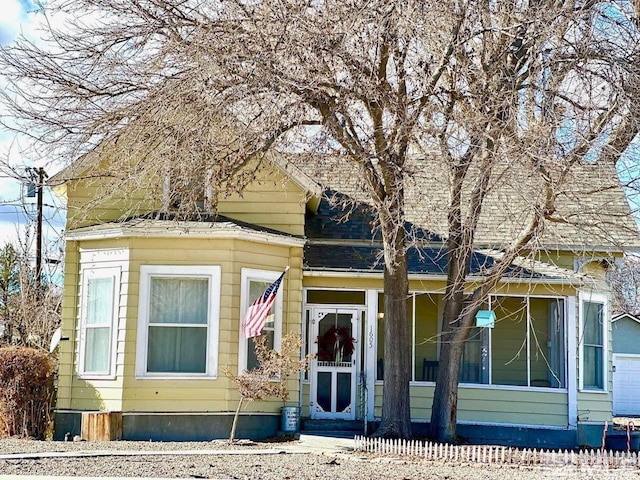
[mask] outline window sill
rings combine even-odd
[[[219,377],[216,375],[211,375],[203,374],[197,375],[177,374],[173,375],[169,374],[160,374],[156,375],[146,374],[137,374],[135,377],[136,380],[215,380]]]
[[[118,377],[117,376],[113,374],[107,374],[87,373],[79,373],[77,376],[78,379],[83,380],[114,380]]]
[[[598,389],[594,388],[592,389],[583,387],[583,388],[578,389],[580,393],[599,394],[609,394],[609,391],[604,389]]]

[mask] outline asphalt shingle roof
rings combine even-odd
[[[305,226],[305,234],[307,241],[304,247],[304,267],[309,270],[320,271],[369,272],[382,273],[384,264],[382,257],[382,245],[378,234],[370,228],[374,217],[366,205],[346,206],[340,201],[341,197],[334,192],[331,196],[333,203],[323,198],[316,213],[307,215]],[[414,228],[411,224],[405,227],[414,232],[415,243],[407,252],[408,270],[410,274],[445,276],[447,272],[447,259],[445,246],[441,238],[425,230]],[[542,263],[527,260],[521,264],[515,263],[510,266],[504,276],[508,278],[527,279],[565,279],[575,275],[571,272]],[[484,251],[476,250],[472,255],[469,275],[481,277],[495,264],[495,260],[501,255],[499,251]]]
[[[640,236],[614,165],[606,162],[594,162],[574,165],[563,182],[556,185],[557,201],[553,221],[546,222],[545,230],[536,247],[593,251],[635,249],[640,248]],[[486,247],[499,248],[522,232],[531,219],[532,207],[545,192],[539,175],[505,162],[496,168],[490,182],[490,190],[483,205],[475,242]],[[411,161],[406,169],[414,172],[408,180],[405,195],[406,220],[411,224],[441,237],[447,237],[447,210],[451,180],[449,172],[443,162],[420,159]],[[344,158],[303,155],[289,155],[287,159],[327,189],[338,191],[364,204],[371,203],[358,166]],[[472,171],[469,178],[475,179]],[[467,196],[471,185],[467,185]]]

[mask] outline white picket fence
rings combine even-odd
[[[640,469],[640,459],[636,452],[605,451],[599,450],[586,450],[577,452],[568,450],[560,451],[537,449],[518,449],[510,447],[483,445],[455,445],[416,441],[381,439],[355,436],[355,450],[386,455],[411,456],[434,460],[470,462],[478,462],[490,464],[515,464],[519,465],[560,466],[619,468]]]

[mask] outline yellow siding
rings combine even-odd
[[[304,276],[304,286],[310,288],[320,288],[353,289],[382,289],[382,277],[380,274],[380,278],[339,278],[315,276]]]
[[[310,416],[310,404],[311,400],[310,389],[310,383],[305,383],[302,385],[301,406],[301,418],[305,418]]]
[[[602,423],[606,421],[612,422],[612,398],[611,393],[601,393],[595,392],[579,391],[577,396],[578,406],[578,418],[580,422],[597,422]]]
[[[567,394],[563,392],[536,391],[532,390],[522,391],[497,388],[470,388],[460,387],[459,391],[458,412],[458,422],[498,423],[520,425],[566,426],[568,422]],[[414,420],[430,420],[434,386],[421,386],[411,385],[411,415]],[[382,405],[382,385],[376,385],[375,392],[375,416],[380,418]]]
[[[567,394],[563,392],[534,391],[536,390],[519,391],[499,389],[461,388],[460,392],[458,421],[479,422],[488,422],[556,426],[566,426],[568,422]]]
[[[246,188],[241,195],[234,194],[220,201],[218,208],[219,213],[235,219],[259,225],[295,235],[304,235],[304,217],[306,209],[306,194],[296,185],[274,168],[265,168],[259,172],[257,180]]]
[[[124,340],[123,331],[126,319],[127,265],[126,259],[127,253],[126,249],[105,249],[99,248],[87,250],[76,242],[68,242],[65,260],[65,280],[62,319],[63,336],[71,338],[61,343],[58,400],[57,407],[63,409],[100,410],[122,410],[122,365],[124,361]],[[121,271],[121,279],[117,312],[117,341],[113,346],[116,356],[116,368],[113,379],[105,379],[79,378],[77,374],[77,363],[80,355],[78,338],[80,334],[80,290],[82,279],[80,274],[83,267],[99,268],[104,267],[119,267]]]
[[[220,200],[217,208],[218,212],[231,218],[255,224],[296,235],[304,235],[304,218],[306,207],[306,194],[295,184],[273,167],[265,167],[259,171],[255,182],[249,185],[241,195],[234,194]],[[76,180],[68,182],[66,191],[68,208],[67,223],[68,230],[84,226],[102,223],[161,209],[162,203],[162,184],[158,178],[145,183],[141,182],[131,191],[121,191],[121,183],[110,178]],[[111,191],[117,192],[117,198],[111,198]]]
[[[571,296],[576,294],[576,287],[569,285],[561,285],[546,283],[542,281],[541,282],[529,284],[525,283],[509,283],[500,285],[491,293],[501,295],[521,295],[544,296]]]
[[[550,263],[559,267],[567,269],[573,272],[574,268],[574,256],[573,252],[566,251],[552,250],[545,250],[540,252],[536,255],[536,259],[546,263]]]
[[[238,355],[240,292],[241,268],[252,268],[279,271],[289,264],[290,268],[283,284],[283,334],[292,331],[300,332],[302,293],[302,248],[261,244],[241,240],[181,239],[178,248],[174,239],[132,238],[128,239],[67,242],[65,286],[63,304],[63,332],[72,339],[61,344],[58,408],[67,409],[96,410],[100,409],[153,412],[172,411],[235,411],[239,397],[235,388],[224,375],[223,368],[228,365],[232,372],[237,371]],[[217,379],[164,380],[135,378],[135,368],[140,265],[217,265],[221,267],[220,323]],[[103,253],[106,246],[117,246],[120,256],[125,255],[128,260],[122,265],[119,313],[120,317],[116,348],[117,356],[116,378],[112,380],[82,380],[77,378],[75,362],[78,357],[79,288],[82,281],[78,273],[82,267],[113,266],[113,259]],[[244,411],[278,412],[281,405],[279,398],[265,402],[250,404]],[[292,399],[298,400],[298,383],[296,378],[288,382]]]
[[[76,325],[79,284],[78,266],[79,258],[77,242],[67,241],[65,252],[65,271],[61,314],[62,320],[62,336],[70,340],[60,342],[58,377],[57,407],[63,409],[71,409],[72,385],[76,370],[75,364],[76,342]]]
[[[117,181],[104,178],[69,181],[67,185],[67,230],[89,225],[93,225],[159,209],[162,190],[150,185],[146,188],[141,187],[133,192],[120,192],[117,198],[108,198],[108,192],[119,187]]]
[[[349,277],[345,278],[322,276],[304,276],[304,286],[308,288],[347,289],[374,289],[383,290],[383,281],[381,272],[378,277]],[[540,282],[531,284],[527,283],[508,283],[499,285],[493,293],[501,295],[561,296],[570,296],[576,294],[576,287],[569,285],[559,285]],[[420,280],[412,279],[409,284],[409,291],[414,292],[435,292],[444,293],[446,285],[444,280]],[[470,283],[466,289],[471,290],[474,285]]]

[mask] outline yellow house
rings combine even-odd
[[[279,159],[266,164],[244,193],[221,200],[215,213],[205,211],[180,221],[162,201],[161,187],[147,187],[138,195],[96,206],[87,212],[85,206],[102,186],[64,171],[52,180],[63,184],[68,202],[63,318],[58,389],[55,436],[80,433],[82,413],[100,411],[122,412],[122,438],[134,440],[202,440],[228,437],[239,394],[222,372],[224,367],[239,372],[255,364],[253,342],[242,337],[240,323],[247,306],[289,266],[264,332],[276,349],[283,334],[299,331],[305,340],[304,353],[314,353],[311,369],[290,384],[304,424],[317,428],[335,428],[337,422],[371,432],[380,417],[384,377],[383,274],[377,258],[381,245],[370,226],[367,209],[355,210],[348,217],[325,198],[326,189],[358,199],[358,178],[344,168],[333,178],[309,174],[304,163]],[[516,262],[482,309],[490,319],[476,327],[465,347],[459,393],[458,433],[471,441],[570,447],[600,443],[603,423],[612,420],[610,298],[604,278],[607,263],[627,249],[640,247],[640,240],[612,165],[585,165],[575,180],[608,178],[612,188],[590,189],[589,204],[592,211],[619,218],[608,226],[606,241],[583,226],[558,225],[537,260]],[[442,239],[434,233],[438,226],[421,220],[438,193],[425,197],[419,190],[407,196],[408,214],[416,241],[409,254],[410,294],[407,303],[412,332],[412,417],[417,432],[426,429],[430,417],[439,353],[446,270]],[[479,247],[472,261],[471,281],[479,279],[499,254],[494,248],[507,233],[499,194],[488,207]],[[260,438],[275,434],[280,429],[280,400],[251,403],[241,413],[237,436]]]

